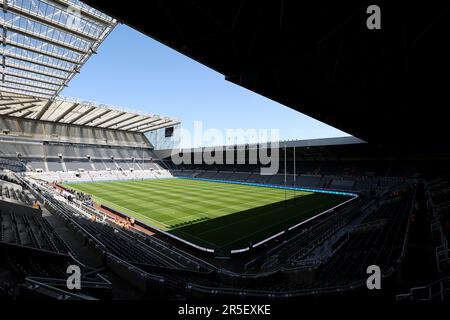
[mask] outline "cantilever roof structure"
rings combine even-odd
[[[145,132],[180,124],[177,119],[128,111],[84,101],[72,100],[58,97],[61,91],[81,68],[117,24],[116,20],[90,7],[78,0],[0,0],[0,84],[0,116],[4,116],[66,124],[136,132]]]
[[[100,105],[84,101],[73,100],[65,98],[45,99],[10,93],[0,91],[0,116],[6,116],[32,120],[46,121],[56,123],[119,130],[137,132],[142,133],[176,125],[181,122],[174,118],[143,114],[105,105]]]
[[[116,25],[117,21],[77,0],[0,0],[1,13],[0,14],[0,91],[14,93],[47,99],[55,98],[85,63]]]

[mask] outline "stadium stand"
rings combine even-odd
[[[19,156],[11,151],[5,155],[5,164],[17,170],[6,171],[4,179],[12,181],[16,188],[2,187],[2,196],[32,208],[36,199],[46,215],[22,214],[16,211],[1,210],[1,243],[68,257],[68,260],[87,255],[67,234],[82,234],[87,247],[101,255],[102,274],[123,279],[142,295],[162,294],[168,297],[191,296],[221,297],[238,296],[283,298],[310,295],[332,295],[355,291],[364,287],[365,267],[368,263],[379,264],[386,279],[394,279],[404,260],[408,239],[408,228],[414,206],[417,180],[402,174],[388,174],[370,163],[342,163],[335,161],[315,163],[307,159],[297,159],[297,172],[292,171],[292,158],[286,170],[272,176],[260,175],[260,167],[253,165],[234,166],[197,164],[193,165],[175,165],[169,159],[158,159],[148,141],[139,139],[132,134],[116,137],[115,145],[107,145],[103,142],[89,143],[84,140],[80,143],[53,141],[40,141],[35,135],[33,144],[24,142]],[[158,179],[176,177],[207,179],[341,191],[359,192],[358,201],[334,211],[333,215],[315,219],[299,230],[290,232],[281,239],[250,252],[246,258],[231,259],[223,268],[210,255],[198,252],[166,236],[140,226],[131,228],[113,213],[101,211],[88,195],[68,189],[62,189],[58,183]],[[13,256],[6,264],[21,279],[14,288],[30,288],[35,274],[39,278],[47,276],[62,277],[61,271],[68,262],[59,262],[49,267],[36,262],[41,273],[36,273],[25,261]],[[437,179],[426,183],[430,207],[434,208],[444,240],[448,241],[446,231],[446,195],[449,179]],[[98,282],[103,289],[85,292],[81,298],[110,297],[110,284],[100,279],[86,279],[85,283]],[[441,244],[436,253],[440,260],[441,275],[447,269],[448,253]],[[64,234],[48,222],[53,215],[62,219],[68,227]],[[46,280],[42,283],[56,292],[62,289]],[[127,273],[121,272],[123,266],[128,266]],[[280,168],[284,166],[284,159],[280,159]],[[33,291],[27,294],[42,294]]]
[[[151,148],[132,147],[132,142],[120,141],[121,146],[107,148],[103,145],[48,144],[36,158],[20,157],[20,161],[9,159],[19,169],[4,176],[17,187],[2,187],[2,196],[31,207],[37,198],[45,213],[62,218],[69,227],[69,233],[82,234],[89,248],[102,254],[103,274],[124,279],[141,294],[147,295],[162,292],[166,297],[187,296],[225,297],[238,296],[279,298],[313,295],[332,295],[363,289],[366,275],[365,268],[368,263],[381,265],[385,279],[393,279],[404,262],[408,240],[408,228],[414,206],[416,190],[414,179],[408,179],[401,175],[362,174],[374,169],[361,166],[356,170],[342,170],[339,162],[315,165],[308,161],[298,160],[297,166],[306,169],[294,174],[291,170],[272,176],[260,176],[258,166],[226,166],[186,165],[176,166],[168,159],[158,160]],[[53,196],[61,194],[54,182],[75,182],[160,179],[159,178],[184,177],[279,185],[306,187],[359,192],[361,196],[358,201],[337,211],[333,215],[311,221],[308,226],[286,235],[284,239],[257,250],[246,258],[227,263],[227,268],[219,267],[210,256],[196,252],[162,235],[150,235],[139,229],[130,229],[104,217],[92,204],[91,199],[84,194],[74,192],[76,199]],[[2,244],[22,247],[67,257],[65,261],[85,254],[74,243],[69,244],[58,228],[54,228],[46,217],[2,210],[0,235]],[[47,266],[38,259],[30,265],[19,256],[12,255],[5,263],[20,280],[15,288],[33,295],[41,294],[30,289],[34,278],[61,277],[67,262],[59,261]],[[442,240],[448,241],[446,231],[446,198],[448,178],[427,181],[427,194],[443,235]],[[111,297],[110,282],[98,278],[83,280],[87,283],[101,283],[102,290],[91,290],[76,298]],[[447,269],[448,257],[440,246],[438,255],[442,272]],[[52,282],[39,280],[57,292],[62,289]],[[119,272],[119,266],[129,265],[127,273]],[[25,172],[19,168],[26,162]],[[82,158],[88,151],[90,158]]]
[[[217,290],[224,282],[218,269],[181,251],[174,253],[175,248],[165,240],[156,238],[149,241],[144,235],[141,241],[135,233],[79,216],[74,208],[67,204],[62,204],[44,195],[47,205],[53,206],[55,211],[72,221],[74,228],[102,245],[102,249],[124,262],[135,266],[137,271],[147,273],[153,277],[164,279],[169,292],[173,292],[181,287],[188,288],[190,292],[205,293],[214,291],[216,295],[237,295],[244,290],[248,295],[263,296],[283,296],[288,290],[293,295],[303,295],[317,290],[329,293],[352,287],[365,275],[362,268],[364,261],[375,259],[390,271],[397,267],[405,241],[405,231],[414,198],[414,191],[403,191],[406,193],[383,200],[386,204],[372,211],[362,220],[359,208],[373,200],[367,199],[348,208],[325,220],[318,220],[308,233],[297,233],[288,241],[274,248],[265,255],[246,265],[246,269],[256,273],[238,277],[242,285],[238,286],[235,280],[230,280],[234,285]],[[41,220],[33,219],[32,223],[24,221],[20,224],[10,216],[3,221],[14,221],[19,229],[23,228],[32,230],[22,242],[32,246],[38,244],[54,250],[59,240],[55,239],[51,243],[51,232],[43,226]],[[207,178],[219,178],[240,181],[248,181],[252,173],[244,172],[214,171],[197,170],[195,171],[173,170],[172,173]],[[287,269],[303,270],[305,263],[318,271],[314,281],[285,281],[277,282],[279,270],[286,274],[292,273]],[[89,171],[92,179],[115,180],[112,175],[126,172],[131,174],[142,173],[144,171]],[[314,263],[310,265],[311,257],[317,249],[326,244],[330,245],[330,239],[334,239],[332,247],[337,248],[327,257],[315,258]],[[316,186],[324,176],[299,176],[297,182]],[[255,286],[250,278],[268,277],[269,281],[262,287]],[[71,172],[61,173],[65,175],[61,180],[68,181],[79,178]],[[180,276],[170,270],[191,270],[196,273]],[[284,174],[269,180],[283,184]],[[272,276],[257,275],[259,269],[269,272]],[[336,241],[336,234],[345,234],[345,240]],[[382,185],[393,187],[398,180],[392,179],[393,183]],[[40,227],[42,231],[37,236],[32,232]],[[374,238],[384,242],[373,246]],[[156,178],[142,175],[134,178]],[[224,277],[237,278],[231,273]],[[35,173],[46,176],[50,173]],[[274,265],[274,255],[278,259]],[[377,185],[379,180],[371,181]],[[345,268],[340,266],[343,260]],[[272,281],[275,285],[266,285]],[[355,261],[354,265],[347,262]],[[283,264],[285,269],[280,269]],[[359,223],[354,222],[359,219]]]
[[[409,149],[397,150],[402,144],[372,144],[352,137],[329,139],[279,141],[278,173],[262,176],[259,164],[175,164],[168,155],[174,150],[157,150],[147,134],[175,127],[181,122],[174,118],[133,112],[117,107],[58,97],[61,90],[117,24],[116,20],[78,1],[35,1],[26,9],[23,1],[9,2],[3,8],[6,19],[0,25],[7,37],[3,40],[4,76],[0,85],[0,299],[46,298],[70,300],[169,298],[183,300],[195,297],[209,299],[229,297],[287,299],[303,296],[320,296],[365,295],[366,267],[373,264],[380,266],[387,296],[399,299],[445,299],[448,295],[450,220],[450,177],[444,173],[449,169],[426,160]],[[123,203],[124,212],[66,183],[117,182],[175,182],[177,178],[219,181],[222,198],[224,185],[251,185],[260,189],[283,190],[284,194],[271,195],[278,201],[262,205],[258,210],[281,209],[299,198],[298,190],[306,188],[307,192],[349,197],[345,202],[321,207],[321,211],[295,225],[283,226],[283,230],[255,244],[251,240],[242,251],[235,252],[216,246],[208,250],[189,241],[189,236],[177,236],[151,223],[133,217]],[[78,9],[86,26],[76,31],[53,20],[63,11],[56,3],[69,3]],[[151,220],[157,204],[163,207],[163,214],[171,218],[173,189],[165,184],[162,191],[153,186],[147,193],[170,195],[145,204],[148,216]],[[205,233],[214,232],[209,217],[193,218],[189,214],[170,223],[179,231],[185,227],[207,225]],[[51,24],[65,37],[59,39],[35,34],[18,23],[24,19],[31,26]],[[82,289],[74,292],[66,289],[67,267],[79,265],[82,272]],[[342,123],[352,123],[348,128],[373,138],[365,116],[357,122],[347,116],[359,112],[345,110]],[[200,192],[213,207],[220,206],[206,185],[184,191],[198,205],[197,196]],[[259,150],[260,146],[239,145],[226,148],[248,160],[250,146]],[[230,190],[235,199],[220,199],[235,209],[245,199],[239,190]],[[35,48],[26,47],[14,41],[14,35],[28,41],[34,38]],[[419,265],[422,269],[420,280],[407,274]],[[399,129],[403,122],[394,117],[388,126]],[[387,133],[378,124],[372,129],[385,138]],[[63,46],[62,50],[47,51],[56,43]],[[242,237],[233,223],[232,237]],[[181,150],[193,159],[197,151]],[[291,199],[285,187],[296,188]],[[234,68],[227,78],[239,82],[234,75]],[[186,203],[185,211],[198,210]],[[264,200],[269,196],[263,192],[258,197]],[[238,78],[248,79],[244,71]],[[42,12],[55,12],[44,17]]]
[[[375,190],[384,190],[403,181],[401,177],[365,176],[347,176],[325,175],[319,170],[314,175],[308,174],[295,174],[295,185],[294,182],[294,174],[290,173],[285,176],[284,174],[270,175],[259,175],[260,167],[251,172],[240,172],[241,168],[233,169],[233,171],[227,171],[221,168],[219,171],[211,171],[208,166],[202,167],[197,165],[197,170],[189,170],[182,167],[170,170],[173,176],[226,180],[232,180],[246,182],[287,186],[292,186],[312,188],[320,188],[332,190],[362,191],[367,192]]]

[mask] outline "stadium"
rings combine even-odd
[[[405,72],[401,47],[397,37],[406,22],[388,22],[396,32],[381,31],[375,36],[354,26],[366,12],[350,15],[344,26],[313,6],[318,18],[292,6],[279,15],[280,1],[270,3],[238,1],[217,2],[199,1],[151,3],[151,10],[141,12],[131,5],[85,0],[0,0],[3,11],[1,21],[0,146],[0,300],[117,300],[256,299],[283,300],[366,297],[392,301],[449,300],[450,177],[449,172],[448,111],[438,108],[440,98],[449,101],[443,84],[430,75],[431,70],[448,71],[447,51],[431,40],[432,36],[412,29],[412,48],[407,58],[417,73]],[[64,97],[60,95],[117,25],[122,22],[224,75],[226,80],[351,133],[348,137],[238,144],[208,148],[178,148],[175,143],[183,119]],[[376,265],[381,272],[382,290],[368,289],[368,267]],[[80,287],[68,288],[68,267],[79,267]],[[357,8],[349,4],[321,9],[346,17]],[[262,153],[271,149],[271,163],[262,164],[251,160],[254,154]],[[242,162],[208,162],[205,156],[220,154]],[[419,63],[430,53],[424,48],[432,43],[436,54],[425,67]],[[410,14],[426,13],[433,17],[434,9],[410,7]],[[445,38],[445,28],[435,30],[435,36]],[[279,169],[269,175],[265,170],[273,164]],[[384,72],[368,72],[367,66]]]

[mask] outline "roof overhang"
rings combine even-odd
[[[90,57],[116,25],[118,21],[77,0],[0,0],[0,7],[2,11],[0,18],[0,91],[15,93],[46,99],[52,99],[57,96]]]
[[[201,0],[179,1],[149,1],[145,10],[135,10],[142,2],[130,0],[125,7],[121,2],[102,0],[82,0],[162,43],[224,75],[227,80],[274,100],[371,143],[379,145],[392,145],[404,149],[417,149],[418,145],[442,144],[449,148],[448,127],[450,121],[448,85],[450,70],[450,47],[446,40],[450,31],[448,2],[404,3],[400,1],[384,1],[381,5],[382,29],[370,31],[365,24],[369,16],[366,11],[373,1],[254,1],[238,0],[216,1]]]
[[[176,125],[181,122],[177,119],[173,118],[128,111],[122,108],[114,107],[83,101],[65,98],[57,98],[51,100],[4,92],[0,91],[0,116],[6,116],[32,120],[44,121],[63,124],[82,126],[142,133]]]

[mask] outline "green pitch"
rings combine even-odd
[[[348,196],[287,190],[263,187],[184,179],[162,179],[155,180],[103,182],[72,184],[66,184],[67,187],[92,195],[96,201],[116,209],[149,225],[154,226],[199,245],[210,248],[220,248],[229,250],[247,247],[250,243],[254,244],[343,202],[349,199]]]

